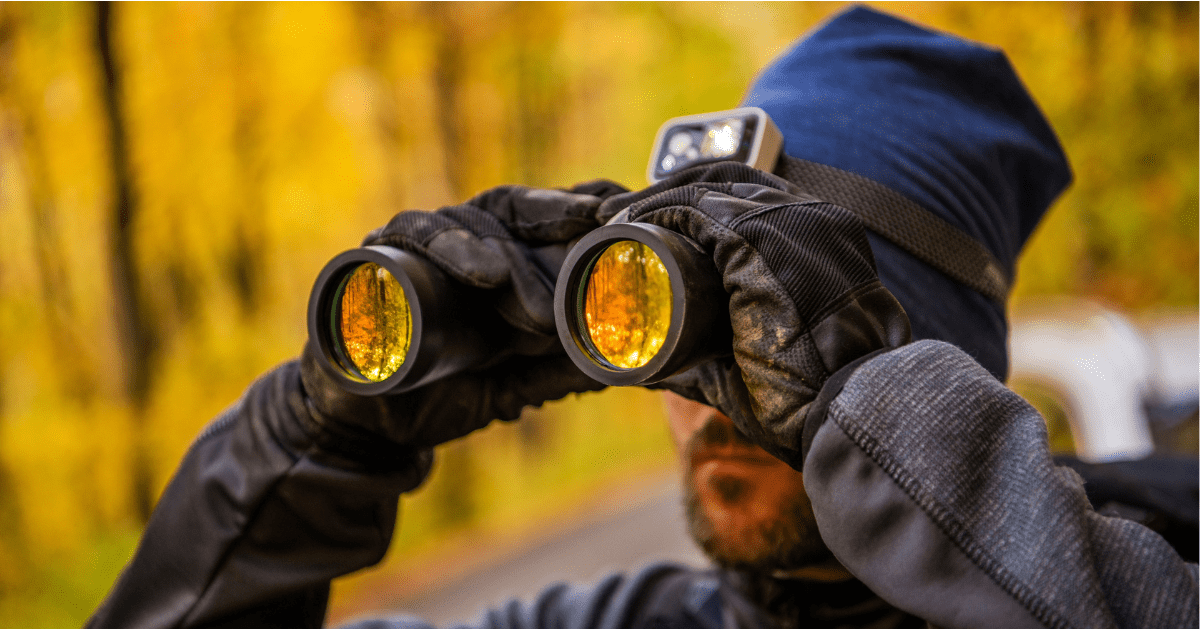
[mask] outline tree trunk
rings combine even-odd
[[[462,201],[468,193],[466,189],[468,157],[464,147],[465,134],[459,94],[464,68],[464,49],[462,37],[453,20],[453,7],[448,3],[433,2],[422,5],[426,8],[430,30],[437,34],[435,48],[433,73],[435,85],[435,98],[433,107],[441,140],[444,170],[448,187],[455,203]]]
[[[127,395],[133,409],[134,435],[132,486],[135,510],[143,522],[148,519],[154,503],[153,483],[145,437],[147,405],[151,390],[158,343],[155,327],[150,317],[143,291],[144,279],[136,263],[135,229],[137,214],[137,202],[133,192],[127,130],[121,105],[122,77],[114,46],[114,14],[120,5],[99,1],[96,5],[96,46],[103,68],[102,103],[109,130],[113,200],[110,239],[111,268],[118,339],[123,352],[123,373]]]
[[[254,317],[263,305],[264,287],[268,286],[267,277],[265,207],[263,188],[267,173],[266,163],[263,153],[263,131],[262,118],[265,98],[255,64],[261,64],[262,57],[254,46],[256,37],[262,32],[262,5],[255,3],[233,4],[230,36],[235,62],[233,87],[236,111],[233,153],[236,165],[235,180],[238,191],[237,214],[234,218],[232,245],[225,259],[225,274],[237,297],[240,313],[245,321]]]
[[[355,25],[366,59],[367,66],[380,80],[378,89],[372,91],[372,108],[384,159],[384,198],[390,211],[399,212],[404,206],[403,176],[401,169],[403,148],[406,143],[405,132],[399,116],[393,74],[390,70],[389,57],[393,35],[399,26],[391,13],[392,6],[374,2],[355,2],[353,8]]]

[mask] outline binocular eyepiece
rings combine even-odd
[[[495,360],[504,339],[498,322],[465,308],[474,298],[432,263],[402,250],[385,246],[368,246],[338,254],[321,270],[308,303],[308,336],[317,349],[317,359],[347,392],[367,396],[403,392],[452,374],[486,365]]]
[[[692,240],[652,224],[625,223],[607,225],[588,234],[569,252],[556,283],[555,314],[560,340],[571,359],[585,374],[608,385],[653,384],[702,361],[731,352],[731,336],[728,312],[728,296],[710,259]]]
[[[555,287],[554,306],[559,337],[568,355],[585,374],[608,385],[652,384],[709,358],[732,352],[727,297],[712,262],[690,239],[650,224],[627,223],[604,226],[586,235],[568,254]],[[309,301],[308,330],[322,367],[348,392],[366,396],[403,392],[455,373],[485,367],[501,358],[512,331],[500,324],[498,315],[477,307],[478,295],[472,295],[428,261],[393,247],[369,246],[342,253],[330,261],[319,275]]]

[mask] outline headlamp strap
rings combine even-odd
[[[857,174],[821,164],[791,157],[781,153],[774,173],[800,187],[809,194],[847,209],[859,216],[867,228],[958,282],[975,290],[1003,306],[1011,286],[1011,279],[990,251],[969,235],[901,194],[875,181]]]

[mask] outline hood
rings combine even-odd
[[[786,154],[859,174],[890,187],[967,233],[988,248],[1012,277],[1017,255],[1050,205],[1071,181],[1070,165],[1052,129],[1001,50],[932,31],[862,6],[838,14],[791,48],[761,73],[742,102],[768,111],[783,134]],[[895,294],[912,319],[914,338],[943,339],[964,349],[1002,381],[1008,372],[1004,307],[959,284],[885,240],[869,234],[882,282]]]

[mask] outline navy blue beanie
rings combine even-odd
[[[777,59],[759,76],[744,99],[744,105],[761,107],[772,117],[784,135],[786,154],[853,172],[891,187],[967,233],[989,249],[1012,277],[1017,256],[1047,208],[1071,181],[1070,165],[1054,133],[1001,51],[923,28],[864,7],[856,7],[839,14]],[[1007,324],[1003,306],[956,282],[872,233],[870,238],[882,282],[897,296],[912,321],[914,338],[942,339],[962,348],[1002,381],[1007,375]]]

